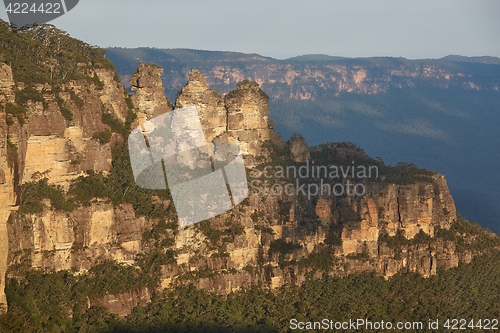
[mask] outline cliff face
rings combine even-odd
[[[8,243],[7,220],[15,204],[14,187],[14,180],[13,167],[14,161],[9,157],[8,150],[7,130],[5,104],[14,102],[14,97],[13,90],[14,82],[11,68],[4,64],[0,64],[0,314],[6,311],[6,297],[4,292],[5,282],[5,275],[7,267]]]
[[[227,129],[228,139],[238,144],[243,152],[250,155],[255,156],[262,154],[262,149],[261,144],[269,139],[282,147],[281,139],[272,128],[273,124],[269,119],[269,113],[268,96],[262,91],[257,83],[249,81],[243,81],[237,84],[237,89],[226,95],[225,100],[228,115],[227,120]]]
[[[175,102],[177,108],[182,108],[191,105],[196,105],[205,134],[206,141],[212,141],[218,136],[226,132],[227,130],[227,116],[223,98],[222,97],[219,92],[212,90],[208,85],[204,76],[198,70],[194,70],[190,72],[188,81],[177,96],[176,103]]]
[[[275,288],[288,284],[301,284],[310,275],[320,278],[325,274],[333,276],[364,272],[376,272],[388,278],[400,271],[418,272],[424,276],[434,275],[439,268],[447,269],[472,260],[472,253],[464,253],[457,250],[452,242],[438,240],[431,244],[423,243],[395,249],[379,240],[384,233],[395,235],[399,230],[410,240],[421,231],[433,237],[437,228],[446,228],[454,221],[454,217],[443,213],[443,208],[454,210],[454,204],[446,189],[446,183],[441,175],[435,178],[442,192],[436,197],[433,187],[426,184],[417,184],[404,186],[386,185],[374,188],[367,196],[358,199],[320,198],[314,203],[302,197],[250,196],[248,206],[238,207],[234,210],[210,221],[210,227],[228,234],[227,220],[239,225],[243,228],[229,240],[214,239],[198,225],[181,230],[176,239],[175,249],[179,252],[176,263],[164,266],[162,270],[162,286],[166,287],[187,281],[193,282],[200,287],[224,293],[259,285]],[[333,230],[339,230],[339,243],[329,249],[328,244]],[[349,215],[358,215],[359,219],[347,219]],[[294,243],[296,247],[287,249],[287,244]]]
[[[358,272],[373,271],[388,277],[399,271],[414,271],[428,276],[436,273],[437,267],[449,268],[470,260],[475,253],[456,250],[455,244],[437,238],[418,243],[407,243],[397,250],[382,240],[401,235],[406,241],[423,236],[434,237],[437,230],[450,228],[456,217],[456,210],[443,175],[435,174],[430,178],[404,185],[383,181],[366,181],[366,194],[359,196],[317,195],[274,193],[272,188],[254,190],[248,198],[234,209],[210,220],[180,229],[174,216],[158,218],[138,213],[130,203],[114,204],[114,200],[91,192],[96,198],[66,210],[57,208],[54,201],[44,198],[42,211],[31,211],[22,206],[20,211],[11,213],[22,200],[20,187],[46,178],[49,185],[59,185],[64,193],[78,176],[102,172],[103,177],[113,171],[111,147],[124,139],[116,132],[106,141],[101,134],[113,129],[119,121],[127,121],[129,108],[126,97],[111,71],[95,70],[100,82],[70,81],[57,92],[49,85],[37,88],[44,101],[27,100],[25,118],[13,118],[12,114],[0,113],[0,197],[0,303],[5,304],[3,290],[4,276],[22,276],[27,269],[72,270],[83,273],[98,263],[110,260],[139,266],[139,258],[170,255],[170,259],[155,266],[162,288],[192,281],[202,288],[222,293],[257,285],[276,288],[286,284],[298,284],[311,276],[320,278],[323,274],[342,275]],[[279,156],[278,151],[269,151],[265,144],[269,139],[280,149],[287,149],[279,136],[271,127],[267,96],[255,82],[244,81],[224,98],[208,86],[204,77],[195,70],[175,101],[177,107],[194,104],[198,107],[207,140],[236,142],[253,168],[262,171],[266,164],[260,164],[259,156],[267,154],[267,163]],[[138,124],[171,109],[171,105],[164,95],[160,68],[141,64],[133,78],[135,94],[132,101]],[[111,295],[91,302],[109,307],[114,312],[124,316],[134,306],[146,302],[150,296],[149,290],[138,290],[119,295]],[[0,68],[0,103],[4,111],[8,103],[15,104],[14,92],[26,88],[23,83],[13,81],[9,67],[3,64]],[[290,141],[287,154],[301,165],[319,156],[323,148],[309,149],[305,141],[296,138]],[[134,184],[121,184],[114,192],[123,191],[123,197],[134,191]],[[350,147],[345,151],[335,145],[327,147],[349,161]],[[151,202],[164,206],[165,211],[172,207],[170,201],[154,197]],[[267,180],[254,175],[249,169],[249,180]],[[8,141],[19,150],[7,150]],[[362,151],[355,151],[358,157],[367,158]],[[317,184],[319,179],[311,179],[309,183]],[[66,109],[73,115],[69,118]]]
[[[219,64],[212,67],[205,67],[202,71],[207,77],[209,82],[222,90],[224,86],[233,84],[244,79],[254,80],[262,86],[273,100],[312,100],[321,95],[346,93],[378,94],[393,88],[402,88],[422,86],[428,86],[447,89],[452,88],[471,90],[479,90],[500,91],[500,79],[483,78],[469,72],[470,68],[461,68],[455,64],[444,63],[442,64],[423,61],[411,61],[404,59],[391,59],[376,61],[379,59],[353,60],[355,59],[326,62],[287,62],[286,60],[271,64],[264,62],[235,66]],[[498,65],[484,65],[485,69],[489,67],[490,71],[497,71]]]
[[[363,271],[374,271],[388,277],[402,270],[416,271],[426,276],[436,273],[437,267],[454,267],[461,261],[470,260],[470,255],[462,256],[447,248],[448,244],[440,243],[433,252],[426,245],[410,249],[396,260],[394,250],[380,242],[380,237],[386,235],[390,237],[402,233],[406,239],[412,239],[421,232],[433,237],[437,229],[448,229],[456,217],[456,209],[443,175],[435,174],[429,181],[403,185],[381,182],[367,184],[367,194],[360,197],[339,197],[334,195],[309,198],[301,195],[274,195],[269,192],[251,195],[244,204],[209,221],[182,229],[170,234],[174,239],[175,262],[162,267],[162,286],[166,287],[185,281],[195,281],[201,287],[224,293],[255,285],[278,287],[287,283],[299,283],[304,280],[306,271],[297,266],[282,267],[283,259],[289,262],[304,260],[312,255],[323,252],[333,233],[337,233],[339,243],[333,250],[339,261],[330,274],[347,274]],[[263,151],[262,143],[276,135],[269,127],[267,97],[256,83],[244,81],[222,101],[220,95],[209,88],[203,76],[197,71],[192,71],[188,82],[177,96],[176,106],[181,107],[193,104],[201,108],[200,116],[207,138],[237,142],[248,157],[256,157]],[[287,145],[294,162],[303,163],[311,159],[311,151],[302,138],[293,137]],[[274,249],[280,240],[288,244],[294,244],[301,248],[286,252],[285,257]],[[350,152],[343,152],[341,148],[336,148],[339,154],[347,156]],[[366,156],[362,151],[355,153],[362,157]],[[263,132],[272,133],[265,136],[259,136]],[[284,147],[280,140],[273,141]],[[224,130],[224,119],[228,124]],[[291,278],[290,271],[296,271]],[[215,129],[210,127],[213,122]]]
[[[28,258],[32,267],[55,269],[68,269],[74,267],[89,267],[89,260],[72,257],[76,245],[88,246],[103,243],[107,246],[114,241],[105,227],[113,224],[113,208],[98,205],[70,214],[56,212],[48,207],[43,213],[31,215],[22,214],[12,215],[22,201],[21,186],[46,178],[49,185],[59,186],[64,190],[68,189],[72,180],[89,172],[110,172],[112,159],[110,147],[120,139],[116,134],[112,134],[108,126],[103,123],[103,113],[114,119],[125,119],[127,109],[123,87],[115,80],[116,76],[113,71],[98,68],[92,73],[86,73],[95,80],[80,79],[55,86],[48,84],[28,84],[14,81],[11,68],[1,63],[0,68],[0,256],[0,303],[6,303],[3,291],[7,260],[12,264],[25,263]],[[96,134],[109,133],[109,138],[98,140]],[[90,257],[82,253],[81,257],[95,259],[94,253]]]

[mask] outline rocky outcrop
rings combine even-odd
[[[232,91],[222,99],[220,93],[211,89],[208,85],[204,76],[197,70],[192,70],[189,75],[189,80],[177,96],[176,103],[176,108],[185,107],[194,104],[197,108],[207,141],[226,142],[236,143],[244,156],[255,157],[262,154],[262,144],[269,140],[280,146],[284,145],[280,135],[273,130],[273,122],[268,118],[269,114],[268,96],[262,91],[257,83],[248,81],[239,82],[236,90]]]
[[[148,289],[143,289],[141,290],[133,290],[117,295],[107,295],[99,299],[94,301],[90,300],[90,306],[102,306],[107,308],[110,313],[123,317],[131,313],[134,308],[138,306],[145,306],[151,299],[151,295]]]
[[[420,183],[409,185],[383,184],[370,184],[366,195],[359,200],[340,201],[338,213],[333,215],[333,223],[343,223],[344,227],[342,234],[342,250],[344,254],[367,252],[374,256],[378,253],[378,240],[381,234],[386,233],[390,236],[395,236],[398,231],[402,231],[406,238],[412,239],[421,231],[428,235],[434,236],[437,228],[448,229],[456,218],[456,210],[454,202],[449,192],[444,175],[434,175],[432,183]],[[342,212],[350,209],[361,218],[357,221],[342,221]]]
[[[132,101],[137,110],[136,112],[139,125],[157,116],[172,110],[172,106],[164,94],[164,88],[161,79],[161,75],[164,71],[161,67],[154,65],[141,63],[136,71],[131,78],[131,83],[132,89],[135,93],[132,97]]]
[[[65,269],[81,271],[86,271],[96,264],[108,260],[131,264],[141,250],[142,233],[151,225],[143,218],[136,218],[131,205],[124,205],[116,207],[103,202],[98,202],[86,207],[77,208],[70,213],[53,211],[50,207],[40,214],[24,214],[15,216],[9,229],[9,236],[11,240],[9,248],[9,263],[14,264],[23,264],[33,268],[54,271]]]
[[[396,252],[379,241],[382,236],[394,237],[400,233],[409,240],[422,233],[434,238],[436,229],[448,229],[456,217],[456,209],[443,175],[435,174],[430,180],[404,185],[375,180],[365,183],[366,193],[360,196],[314,196],[277,194],[268,189],[250,196],[247,203],[206,222],[207,226],[194,225],[181,229],[175,237],[176,263],[165,266],[162,270],[162,287],[168,287],[187,280],[196,283],[200,287],[224,293],[256,285],[263,285],[273,288],[292,283],[299,284],[306,279],[303,267],[292,264],[283,269],[283,262],[296,262],[326,251],[325,244],[333,245],[336,262],[326,269],[330,275],[343,275],[359,272],[373,271],[388,277],[399,271],[409,270],[418,272],[425,276],[435,274],[438,267],[455,267],[458,263],[470,261],[471,255],[454,252],[454,245],[441,243],[434,252],[424,245],[408,248],[400,258],[394,259]],[[227,111],[227,131],[214,140],[222,139],[238,143],[246,155],[262,154],[262,140],[259,134],[269,130],[267,99],[256,83],[242,81],[236,90],[225,96],[225,104]],[[300,136],[293,136],[288,143],[288,150],[295,163],[305,163],[311,160],[311,150]],[[367,159],[363,151],[350,144],[326,144],[341,160]],[[275,248],[281,242],[297,245],[300,249],[278,253]],[[183,98],[183,105],[203,103],[203,99],[188,99],[184,88],[177,98]],[[196,81],[185,86],[191,88],[202,82],[199,73],[190,74]],[[239,230],[230,240],[221,237],[230,230]],[[212,109],[206,108],[204,114],[218,114]],[[214,232],[221,235],[217,240],[213,240]],[[205,228],[216,230],[207,234]],[[203,83],[203,90],[207,91],[207,86]]]
[[[463,262],[470,262],[474,256],[473,252],[459,251],[453,242],[435,238],[437,229],[446,229],[456,220],[455,207],[443,176],[435,175],[436,187],[423,183],[400,186],[387,183],[369,187],[367,195],[359,198],[319,197],[315,203],[305,197],[265,195],[254,195],[249,198],[248,206],[237,206],[235,210],[210,220],[210,228],[223,231],[227,230],[228,220],[243,228],[229,241],[218,240],[215,244],[197,225],[181,229],[176,238],[175,250],[179,253],[175,264],[164,266],[162,273],[162,287],[168,287],[186,281],[194,282],[198,287],[225,293],[259,285],[275,288],[291,284],[299,285],[306,280],[308,273],[320,278],[325,274],[332,276],[343,276],[354,273],[375,272],[388,278],[398,272],[407,271],[417,272],[426,277],[436,274],[439,268],[449,269]],[[381,241],[384,236],[395,236],[399,231],[410,243],[392,247]],[[415,236],[421,233],[428,234],[429,240],[411,243]],[[280,240],[284,244],[296,244],[293,250],[276,246]],[[220,255],[220,247],[225,249],[227,255]],[[338,235],[338,243],[331,242]],[[334,244],[333,248],[325,244]]]
[[[291,158],[296,162],[300,163],[304,162],[309,161],[311,156],[309,147],[306,142],[304,138],[300,135],[294,134],[287,143],[289,152],[291,153]]]
[[[219,92],[211,89],[208,85],[204,76],[197,70],[190,71],[188,82],[182,89],[178,95],[176,101],[176,108],[182,108],[191,105],[195,105],[200,116],[201,123],[204,130],[206,140],[210,142],[216,137],[227,131],[227,114],[223,99]]]
[[[259,85],[255,82],[245,80],[238,83],[236,90],[232,91],[225,96],[225,101],[227,112],[227,135],[228,141],[236,143],[240,146],[241,151],[245,154],[257,156],[262,152],[262,143],[268,140],[281,143],[281,140],[273,129],[269,119],[269,112],[268,96],[260,89]]]
[[[111,146],[117,139],[116,135],[112,136],[109,142],[100,142],[93,137],[109,128],[103,122],[103,113],[109,114],[112,118],[125,119],[127,110],[123,88],[115,81],[108,77],[115,77],[111,71],[100,70],[95,73],[97,79],[103,78],[97,86],[85,80],[72,81],[60,87],[55,88],[48,85],[40,85],[30,89],[36,89],[39,95],[43,97],[43,101],[34,101],[30,100],[22,106],[25,110],[23,124],[13,117],[13,124],[8,127],[10,141],[19,149],[19,166],[20,184],[31,181],[39,173],[43,173],[49,176],[49,183],[61,185],[67,187],[69,181],[78,177],[88,170],[101,171],[109,171],[111,167]],[[23,84],[17,84],[17,89],[22,90]]]

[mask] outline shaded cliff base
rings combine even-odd
[[[471,264],[464,264],[427,279],[413,273],[399,274],[388,280],[373,274],[356,274],[341,278],[325,277],[321,280],[309,280],[300,286],[290,286],[271,291],[256,287],[222,296],[190,286],[179,287],[173,290],[153,293],[150,303],[133,308],[130,315],[123,318],[111,313],[95,297],[100,294],[102,299],[113,300],[113,304],[128,305],[132,295],[145,295],[147,292],[133,291],[122,293],[117,297],[102,295],[115,292],[127,282],[139,281],[130,268],[125,269],[130,275],[123,275],[123,269],[100,268],[104,274],[92,276],[75,276],[67,272],[44,274],[35,271],[28,274],[25,281],[9,280],[6,290],[10,305],[9,313],[0,317],[0,331],[5,332],[140,332],[288,332],[290,327],[290,320],[294,318],[300,321],[319,321],[326,318],[336,321],[347,321],[358,318],[368,318],[373,321],[398,322],[421,321],[425,324],[430,318],[439,319],[442,326],[448,318],[464,318],[484,321],[498,318],[500,311],[500,296],[497,291],[500,286],[500,252],[495,251],[477,258]]]

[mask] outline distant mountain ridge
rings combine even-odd
[[[182,62],[195,61],[243,61],[249,59],[273,62],[284,62],[296,60],[301,61],[332,61],[348,59],[401,59],[409,61],[421,61],[438,60],[456,62],[465,62],[495,64],[500,64],[500,58],[492,56],[476,56],[448,55],[441,58],[409,59],[401,57],[390,56],[380,57],[353,57],[335,56],[324,54],[307,54],[291,57],[281,60],[265,56],[255,53],[247,53],[231,51],[224,51],[177,48],[152,48],[146,47],[132,48],[111,47],[107,49],[113,57],[120,56],[125,57],[129,57],[130,55],[147,57],[163,55],[171,56]]]
[[[392,88],[399,88],[425,86],[474,90],[500,91],[500,58],[490,57],[475,57],[449,56],[439,59],[425,59],[413,60],[391,57],[347,58],[324,55],[304,55],[283,60],[279,60],[255,54],[247,54],[235,52],[182,49],[163,49],[141,48],[134,49],[108,48],[108,58],[114,63],[125,85],[129,85],[129,77],[139,62],[155,63],[165,68],[163,78],[167,95],[173,99],[179,86],[187,79],[188,72],[194,68],[199,69],[206,77],[211,86],[225,93],[235,88],[237,82],[246,79],[257,81],[273,100],[313,100],[326,95],[337,95],[343,92],[355,92],[367,94],[375,94],[387,91]]]
[[[286,59],[284,60],[291,61],[330,61],[335,60],[346,59],[346,57],[333,56],[322,54],[306,54],[308,55],[303,55],[292,57]]]
[[[496,57],[488,56],[480,56],[468,57],[457,55],[449,55],[442,58],[441,59],[441,60],[454,61],[461,62],[459,61],[466,62],[480,63],[491,64],[500,64],[500,58]]]

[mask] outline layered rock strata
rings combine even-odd
[[[174,261],[160,267],[161,286],[168,287],[189,281],[205,289],[226,293],[246,287],[259,285],[274,288],[287,284],[299,284],[309,276],[344,275],[359,272],[372,271],[388,277],[400,271],[414,271],[430,277],[437,269],[454,267],[473,258],[475,253],[458,251],[454,243],[436,238],[432,241],[403,246],[397,250],[380,241],[382,236],[392,237],[400,233],[409,240],[422,233],[434,237],[437,229],[448,229],[456,217],[456,209],[443,175],[435,174],[431,180],[402,185],[382,181],[366,183],[366,194],[356,197],[329,195],[306,196],[298,194],[273,194],[269,189],[251,193],[248,199],[231,211],[196,225],[166,231],[167,245],[157,247],[143,235],[162,223],[177,223],[174,219],[159,220],[148,217],[138,217],[131,204],[113,205],[105,199],[95,199],[86,206],[78,207],[69,212],[56,211],[47,200],[42,213],[11,213],[20,202],[19,186],[44,176],[53,184],[68,188],[72,180],[88,171],[107,172],[111,170],[111,146],[122,139],[117,133],[105,144],[94,137],[110,127],[102,122],[103,114],[108,114],[119,120],[126,120],[128,107],[123,89],[115,82],[111,71],[95,71],[102,83],[102,89],[84,81],[74,81],[63,87],[58,100],[48,85],[40,91],[47,103],[28,101],[26,123],[5,114],[6,103],[15,103],[15,90],[25,88],[22,83],[14,82],[8,65],[0,65],[0,72],[0,275],[0,302],[5,306],[3,291],[5,271],[9,270],[9,276],[21,276],[25,270],[34,268],[52,271],[67,269],[83,273],[95,264],[110,260],[136,265],[138,256],[153,251],[174,253]],[[264,144],[269,141],[284,148],[284,144],[269,120],[268,97],[255,82],[241,81],[236,90],[223,97],[208,86],[204,77],[198,71],[193,71],[188,82],[177,96],[176,107],[196,104],[207,140],[234,142],[238,144],[252,166],[258,169],[265,166],[256,161],[266,150]],[[132,99],[138,118],[136,126],[173,108],[164,95],[160,69],[155,66],[141,65],[134,76],[135,94]],[[146,289],[108,297],[94,302],[111,307],[116,314],[125,315],[135,304],[143,304],[150,294]],[[311,160],[312,152],[305,142],[296,136],[288,143],[288,153],[296,163],[306,163]],[[321,269],[311,270],[305,263],[324,254],[326,259]],[[70,121],[61,114],[61,105],[69,109],[73,116]],[[255,179],[249,169],[249,181]],[[346,154],[334,146],[339,155]],[[73,95],[84,101],[82,106]]]
[[[262,154],[262,144],[270,140],[281,146],[284,144],[280,136],[273,129],[273,124],[269,117],[268,97],[255,82],[245,81],[238,83],[236,90],[232,91],[223,98],[219,92],[210,89],[204,76],[197,70],[193,70],[189,75],[189,79],[187,83],[177,96],[176,107],[184,107],[190,105],[196,105],[207,141],[230,142],[238,144],[243,155],[255,157]]]
[[[132,97],[132,102],[137,109],[136,111],[138,124],[141,125],[145,122],[157,116],[172,110],[172,105],[165,96],[164,91],[163,84],[161,80],[161,76],[163,72],[162,67],[140,63],[136,72],[131,76],[131,87],[135,94]]]
[[[14,91],[13,93],[14,82],[11,68],[4,64],[0,64],[0,314],[7,310],[7,300],[4,292],[5,282],[5,275],[7,268],[7,262],[8,246],[9,242],[7,228],[7,222],[11,212],[14,208],[15,203],[14,186],[14,176],[13,171],[15,163],[13,153],[9,154],[9,143],[7,135],[7,128],[5,107],[7,103],[14,103]]]

